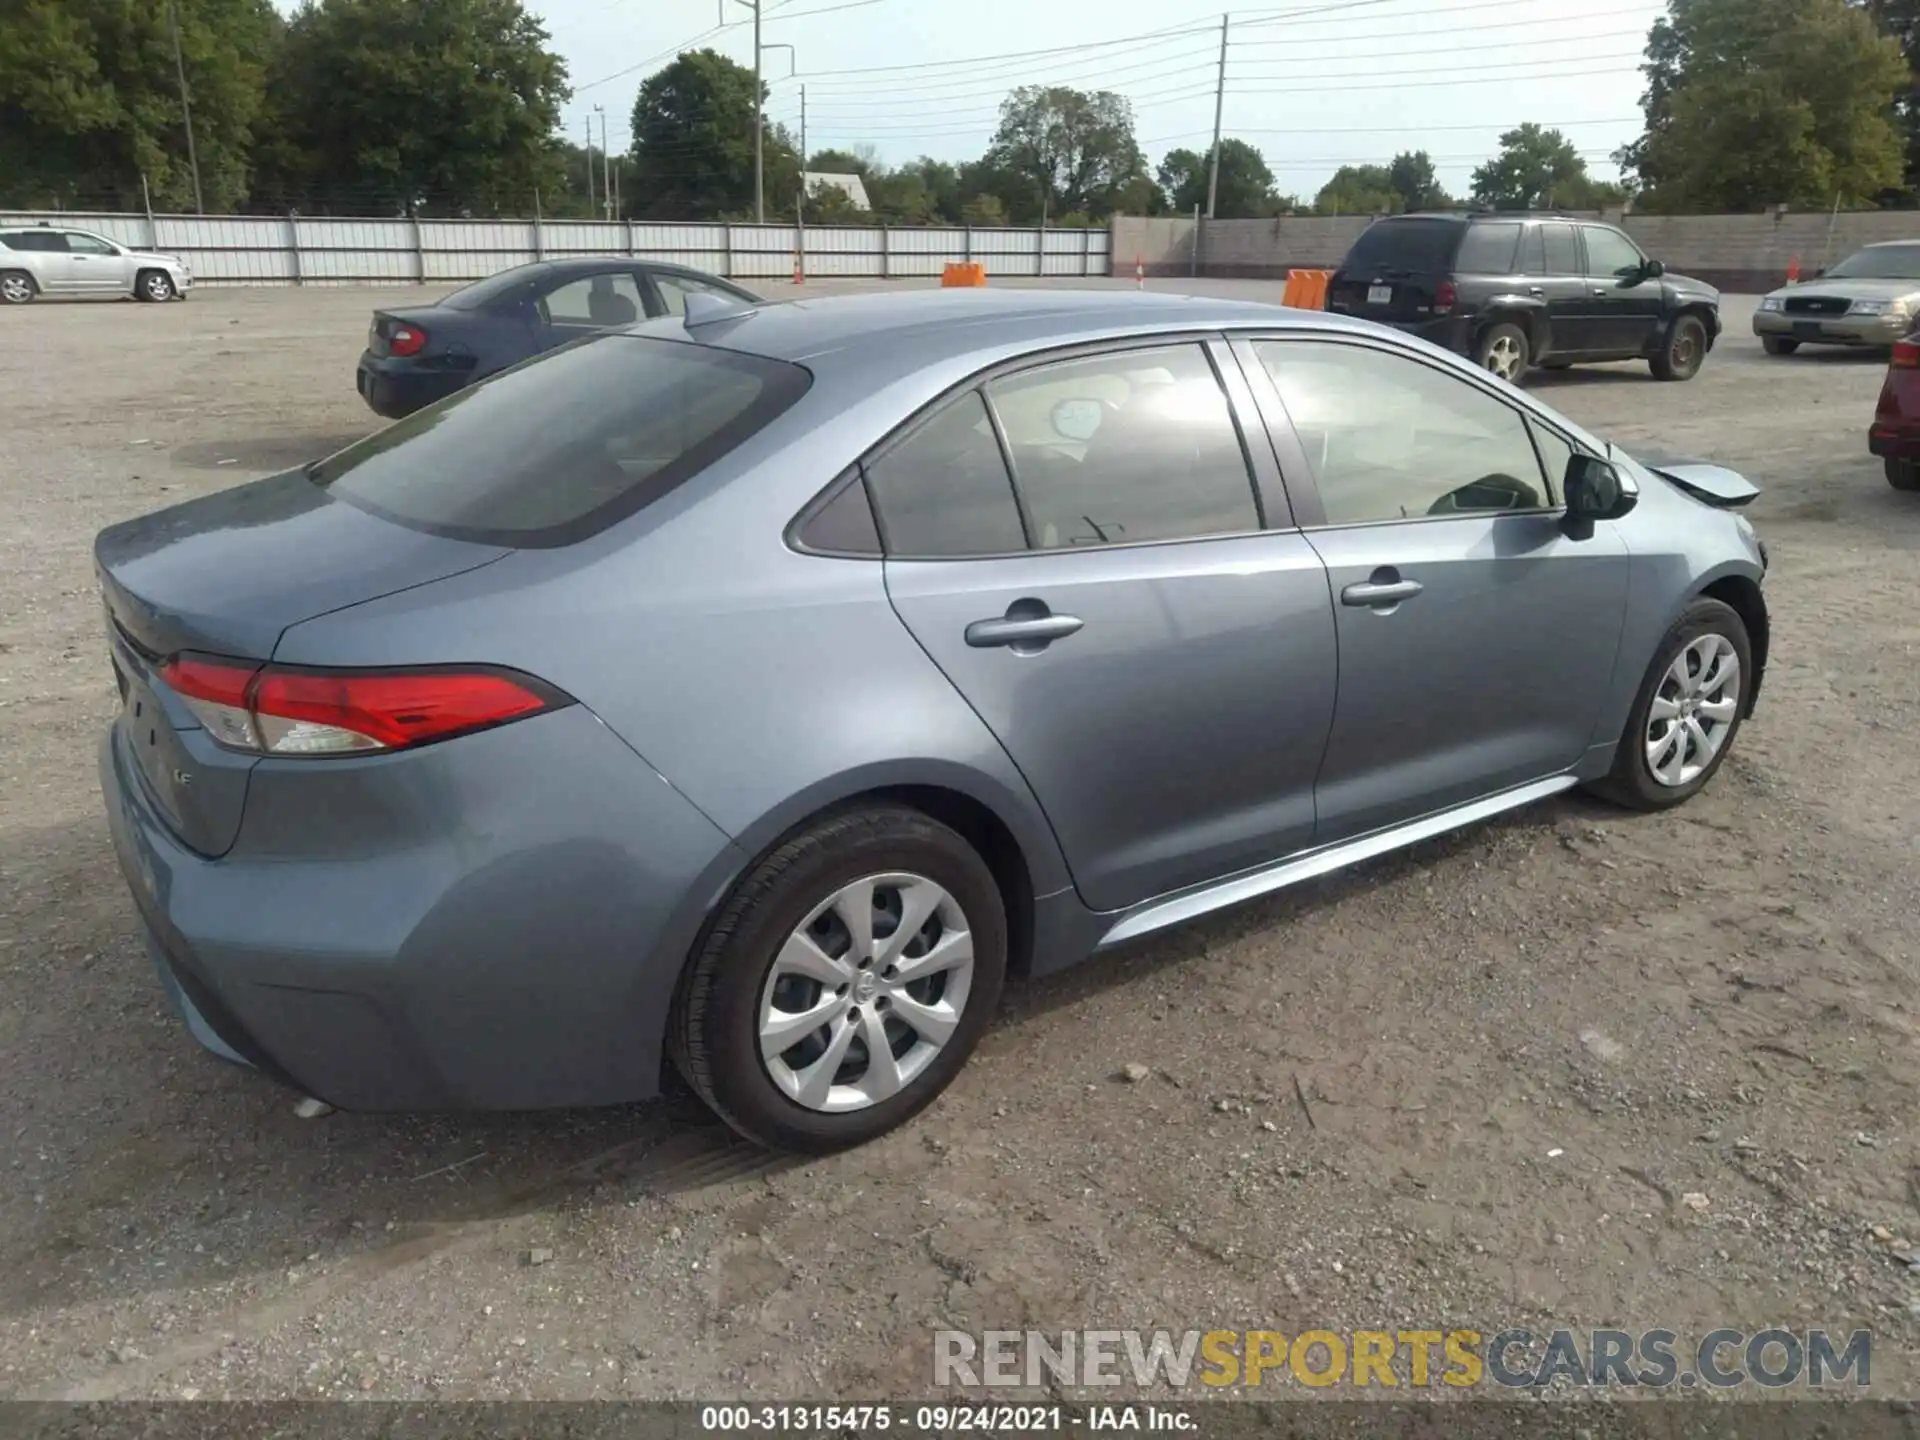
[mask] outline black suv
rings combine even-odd
[[[1719,291],[1701,282],[1668,272],[1615,226],[1563,215],[1477,213],[1406,214],[1381,218],[1360,235],[1328,285],[1326,309],[1386,323],[1464,355],[1502,378],[1518,383],[1532,364],[1560,370],[1576,362],[1646,359],[1659,380],[1690,380],[1720,334]]]

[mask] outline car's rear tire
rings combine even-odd
[[[1886,458],[1884,462],[1884,471],[1887,481],[1892,488],[1905,492],[1920,491],[1920,463],[1910,460]]]
[[[1666,809],[1690,799],[1709,782],[1729,752],[1743,718],[1753,668],[1750,638],[1739,613],[1719,600],[1699,596],[1686,607],[1664,635],[1646,671],[1609,774],[1587,788],[1626,808],[1647,811]]]
[[[38,293],[38,287],[32,277],[23,271],[8,270],[0,272],[0,302],[16,305],[26,304],[35,299]]]
[[[1768,355],[1785,356],[1794,354],[1799,347],[1800,342],[1789,338],[1774,336],[1762,336],[1762,348]]]
[[[1520,383],[1530,365],[1531,349],[1527,333],[1518,325],[1503,321],[1488,327],[1477,337],[1472,357],[1476,365],[1514,384]]]
[[[1683,314],[1677,318],[1669,329],[1661,349],[1649,362],[1654,378],[1661,381],[1685,381],[1695,377],[1703,364],[1707,348],[1707,333],[1704,325],[1697,315]]]
[[[137,299],[155,303],[169,301],[177,293],[171,279],[164,270],[150,269],[141,271],[136,278],[134,293]]]
[[[829,816],[781,841],[739,884],[710,923],[676,990],[668,1047],[677,1067],[705,1102],[737,1132],[772,1149],[822,1154],[864,1143],[906,1122],[935,1099],[961,1069],[994,1013],[1005,974],[1008,930],[1002,897],[988,865],[960,835],[916,810],[875,804]],[[872,1059],[883,1041],[889,1058],[883,1068]]]

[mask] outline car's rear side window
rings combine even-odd
[[[64,253],[67,249],[66,237],[58,232],[38,229],[20,232],[12,232],[0,237],[9,249],[17,251],[49,253]]]
[[[616,333],[590,337],[459,392],[308,468],[308,476],[340,497],[400,523],[459,538],[520,548],[569,544],[637,511],[710,465],[794,403],[812,383],[808,371],[786,362],[714,347]]]
[[[476,311],[491,308],[495,302],[509,298],[524,290],[531,281],[547,273],[550,267],[543,263],[513,267],[469,284],[443,297],[437,304],[457,310]]]
[[[1028,545],[1007,465],[983,397],[976,389],[943,407],[864,468],[890,556],[943,558],[1018,553]]]
[[[1418,274],[1440,274],[1448,271],[1465,225],[1455,220],[1413,217],[1378,221],[1360,234],[1349,251],[1343,268],[1397,269]]]
[[[1462,239],[1453,266],[1458,273],[1472,275],[1503,275],[1513,272],[1516,248],[1522,227],[1517,224],[1496,223],[1470,226]]]

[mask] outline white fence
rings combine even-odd
[[[791,279],[798,256],[808,277],[903,277],[939,275],[946,262],[980,262],[990,276],[1080,276],[1110,274],[1110,235],[1105,229],[913,228],[530,220],[354,219],[260,216],[219,217],[62,212],[0,212],[0,228],[40,223],[90,230],[131,246],[178,254],[191,265],[196,285],[464,283],[536,259],[619,254],[687,265],[729,278]]]

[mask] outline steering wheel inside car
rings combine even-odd
[[[1484,476],[1459,487],[1436,500],[1426,514],[1433,515],[1511,510],[1528,510],[1542,508],[1545,502],[1536,488],[1512,476],[1496,473]]]

